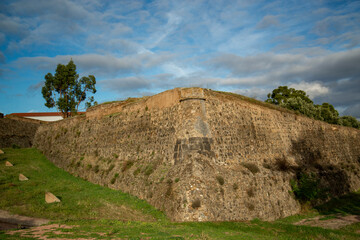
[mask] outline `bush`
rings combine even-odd
[[[219,184],[222,185],[224,184],[224,178],[223,177],[218,175],[217,177],[216,175],[216,178]]]
[[[138,167],[133,173],[134,176],[138,175],[140,173],[141,169]]]
[[[290,184],[292,188],[292,192],[293,192],[296,198],[303,202],[311,201],[324,198],[326,197],[326,190],[322,189],[321,189],[319,185],[320,181],[319,177],[314,173],[306,174],[308,173],[300,173],[299,178],[295,180],[294,179],[290,181]]]
[[[113,164],[111,164],[108,169],[107,171],[109,172],[116,166]]]
[[[242,165],[248,169],[248,170],[254,174],[258,173],[259,171],[260,173],[260,170],[257,165],[256,165],[252,163],[242,163]]]
[[[254,190],[251,186],[251,188],[247,189],[247,195],[250,197],[254,197],[255,193],[254,195]]]
[[[132,167],[134,163],[134,161],[128,160],[129,161],[125,161],[123,164],[122,168],[122,172],[124,172]]]
[[[116,180],[119,176],[119,175],[117,172],[111,180],[111,184],[114,184]]]
[[[201,207],[201,201],[198,199],[197,199],[193,201],[191,206],[193,206],[191,207],[195,209]]]
[[[287,171],[291,169],[291,167],[287,160],[283,157],[282,158],[278,158],[274,159],[277,161],[275,163],[277,170],[282,171]]]
[[[12,144],[12,148],[15,149],[20,149],[21,147],[16,144]]]
[[[151,165],[147,165],[144,170],[144,174],[147,176],[151,175],[153,173],[154,169],[153,170],[153,165],[149,164]]]

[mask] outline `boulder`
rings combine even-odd
[[[29,179],[27,177],[22,174],[19,174],[19,180],[22,181],[26,181]]]
[[[55,195],[50,192],[46,192],[45,195],[45,199],[46,203],[49,203],[60,202],[60,198],[59,200]]]
[[[12,167],[14,165],[8,161],[6,161],[5,164],[5,166]]]

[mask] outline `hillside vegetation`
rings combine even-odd
[[[360,239],[360,224],[356,224],[337,230],[331,230],[307,226],[296,226],[291,224],[306,217],[319,215],[314,211],[305,216],[294,216],[273,222],[268,222],[256,220],[245,222],[209,222],[175,223],[171,222],[160,212],[145,202],[127,194],[87,182],[79,178],[75,177],[56,167],[50,162],[36,149],[5,149],[5,154],[0,155],[0,209],[23,215],[52,219],[54,224],[51,229],[44,233],[48,237],[60,238],[107,239]],[[354,213],[354,209],[359,209],[359,194],[355,193],[347,197],[346,202],[338,200],[318,210],[330,213],[334,212]],[[22,230],[10,235],[3,231],[0,234],[0,239],[37,239],[36,231]],[[50,191],[61,199],[61,203],[46,204],[44,200],[45,191]],[[21,182],[17,179],[20,172],[28,177],[29,181]],[[5,161],[9,161],[15,165],[11,167],[5,167]]]

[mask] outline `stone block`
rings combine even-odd
[[[59,200],[55,195],[50,192],[46,192],[45,195],[45,199],[46,203],[49,203],[60,202],[60,198]]]
[[[6,161],[5,164],[5,166],[12,167],[14,165],[8,161]]]
[[[22,174],[19,174],[19,180],[22,181],[26,181],[29,179],[27,177]]]

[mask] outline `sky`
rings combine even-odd
[[[0,4],[0,112],[7,114],[18,112],[34,112],[57,111],[46,107],[41,91],[46,73],[54,74],[57,64],[67,64],[72,58],[80,76],[94,75],[97,81],[95,98],[99,103],[135,97],[149,96],[176,87],[201,87],[237,93],[265,101],[268,93],[279,86],[287,86],[306,91],[316,104],[327,102],[335,106],[341,115],[349,115],[360,118],[360,1],[332,0],[274,0],[231,0],[227,1],[215,0],[202,1],[198,0],[159,0],[153,1],[131,0],[107,1],[85,0],[2,0]]]

